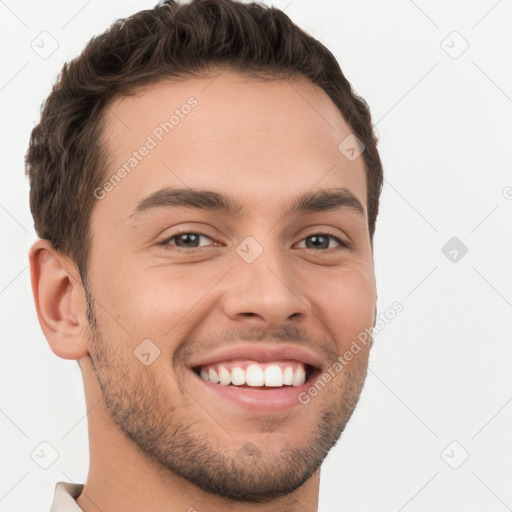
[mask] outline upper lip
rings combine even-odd
[[[245,359],[260,362],[267,362],[283,360],[295,360],[312,366],[317,369],[321,367],[321,362],[318,356],[311,352],[301,347],[287,344],[283,344],[271,346],[260,344],[247,344],[227,347],[211,353],[189,364],[192,368],[234,359]]]

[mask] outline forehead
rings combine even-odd
[[[340,142],[350,135],[351,129],[327,94],[319,87],[305,79],[263,81],[251,79],[229,72],[222,72],[209,77],[188,79],[177,82],[163,81],[141,89],[135,94],[116,100],[106,111],[104,137],[110,157],[105,182],[119,174],[105,198],[98,206],[100,210],[115,202],[117,215],[123,214],[127,217],[140,198],[164,187],[190,187],[223,191],[227,189],[243,201],[260,208],[316,188],[348,187],[366,208],[366,181],[363,157],[350,162],[338,149]]]

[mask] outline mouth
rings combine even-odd
[[[204,381],[221,386],[225,386],[259,390],[266,390],[284,388],[297,388],[310,383],[320,374],[320,369],[310,364],[295,360],[284,360],[265,362],[255,361],[247,360],[228,360],[220,362],[192,367],[192,371]]]
[[[196,389],[199,397],[203,398],[210,408],[221,407],[222,414],[234,407],[238,410],[244,409],[251,414],[281,413],[299,407],[303,407],[304,402],[301,398],[308,393],[308,389],[321,377],[323,365],[322,360],[313,350],[289,344],[272,345],[260,342],[256,344],[243,344],[226,347],[211,353],[202,355],[199,359],[191,360],[188,367],[193,378],[192,389]],[[322,400],[314,402],[322,404]]]

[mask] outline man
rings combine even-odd
[[[321,463],[339,438],[353,412],[365,380],[371,340],[363,336],[375,324],[376,298],[372,243],[382,182],[382,170],[367,104],[353,92],[331,53],[277,9],[225,0],[197,1],[186,4],[167,2],[115,23],[108,31],[92,40],[77,59],[65,65],[33,132],[27,157],[31,207],[39,237],[30,250],[32,284],[39,321],[53,352],[61,358],[78,360],[83,376],[88,415],[90,466],[86,484],[58,482],[52,511],[105,511],[317,511]],[[343,356],[359,340],[352,358]]]

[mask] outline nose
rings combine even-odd
[[[224,312],[231,320],[253,326],[260,326],[270,330],[276,329],[289,322],[302,323],[309,315],[311,310],[308,300],[304,294],[297,275],[290,266],[286,266],[280,251],[276,250],[265,250],[253,263],[248,263],[235,255],[235,267],[230,274],[230,282],[225,290],[222,304]]]

